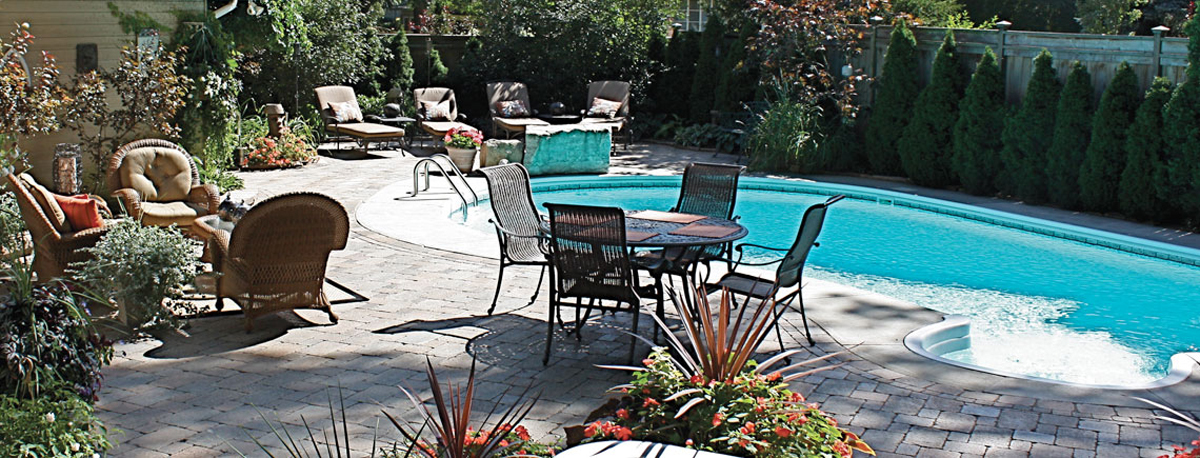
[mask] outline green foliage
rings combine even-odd
[[[918,60],[916,39],[907,25],[902,21],[893,29],[885,58],[882,77],[878,81],[877,97],[868,125],[866,140],[867,157],[874,173],[889,175],[897,175],[902,173],[898,144],[913,114],[914,101],[919,94],[918,79]]]
[[[425,59],[418,59],[414,70],[415,80],[423,86],[445,86],[449,70],[442,62],[439,51],[435,48],[430,48],[428,54]]]
[[[1158,77],[1153,82],[1137,112],[1134,122],[1128,129],[1125,147],[1127,154],[1126,166],[1121,177],[1118,196],[1119,207],[1124,214],[1133,218],[1161,221],[1167,218],[1171,211],[1171,200],[1174,196],[1167,194],[1159,194],[1159,190],[1167,181],[1164,159],[1163,126],[1163,109],[1171,97],[1172,85],[1166,78]]]
[[[1200,215],[1200,181],[1200,118],[1200,15],[1196,15],[1185,25],[1185,32],[1190,38],[1188,47],[1189,53],[1189,63],[1186,80],[1176,88],[1164,111],[1164,121],[1163,138],[1165,151],[1166,173],[1167,182],[1160,196],[1180,203],[1180,209],[1187,215]]]
[[[136,332],[178,327],[183,325],[170,309],[176,308],[186,313],[195,313],[195,305],[182,300],[182,288],[193,281],[198,261],[195,257],[196,242],[186,237],[175,227],[144,226],[140,222],[125,218],[113,224],[95,247],[84,248],[93,258],[74,265],[76,281],[88,288],[94,296],[115,302],[118,308],[121,322]]]
[[[964,13],[964,6],[956,0],[894,0],[891,5],[894,13],[904,13],[912,16],[919,25],[933,27],[944,27]]]
[[[1078,12],[1078,20],[1085,33],[1104,34],[1123,34],[1131,32],[1142,15],[1141,7],[1147,4],[1149,0],[1076,0]]]
[[[953,31],[947,30],[943,43],[938,51],[933,64],[933,73],[930,83],[918,96],[913,111],[913,116],[898,144],[898,150],[904,172],[914,183],[925,186],[938,187],[946,186],[952,183],[951,157],[953,152],[953,130],[958,117],[958,107],[964,95],[966,81],[960,65]]]
[[[1004,82],[995,54],[991,49],[987,48],[978,65],[966,92],[955,127],[953,140],[954,148],[953,166],[964,189],[973,194],[988,194],[995,190],[993,179],[995,172],[1001,168],[1000,152],[1002,145],[1000,141],[1005,113],[1004,100]]]
[[[666,62],[668,69],[662,76],[662,93],[658,98],[662,112],[675,115],[684,118],[690,118],[691,108],[690,89],[693,85],[699,50],[700,36],[693,32],[676,32],[669,41],[667,58]]]
[[[681,127],[674,131],[674,142],[679,145],[687,147],[711,147],[720,152],[727,153],[736,152],[742,148],[743,136],[720,127],[714,124],[705,123]]]
[[[1073,208],[1079,205],[1079,174],[1090,140],[1092,123],[1093,89],[1090,74],[1083,64],[1075,62],[1061,95],[1057,109],[1053,141],[1047,157],[1047,191],[1050,202],[1066,208]]]
[[[1015,195],[1031,203],[1038,203],[1046,201],[1046,168],[1048,152],[1052,142],[1057,108],[1062,87],[1053,64],[1053,56],[1044,48],[1034,60],[1034,69],[1019,111],[1007,120],[1003,134],[1004,148],[1000,156],[1004,164],[1003,173],[999,183],[1002,191]]]
[[[169,33],[171,28],[156,20],[146,12],[140,11],[135,11],[131,13],[122,12],[117,5],[112,2],[108,2],[107,7],[113,17],[118,18],[118,23],[123,33],[131,35],[136,35],[146,29],[153,29],[163,33]]]
[[[1122,62],[1102,97],[1093,120],[1092,135],[1079,176],[1080,199],[1085,208],[1095,211],[1107,211],[1115,209],[1118,204],[1118,192],[1121,175],[1126,167],[1126,147],[1127,130],[1133,123],[1137,109],[1142,100],[1140,86],[1135,72],[1127,62]]]
[[[717,88],[715,99],[715,109],[719,111],[734,111],[742,109],[742,103],[753,100],[758,86],[759,72],[757,64],[748,59],[747,48],[756,30],[755,24],[747,21],[741,25],[741,29],[737,38],[729,47],[722,64],[720,74],[720,82]]]
[[[995,16],[1013,23],[1013,29],[1020,30],[1049,31],[1074,33],[1080,30],[1079,25],[1075,18],[1078,17],[1076,6],[1076,0],[963,0],[964,4],[972,17],[978,17],[987,18]]]
[[[384,76],[386,82],[385,89],[401,89],[408,94],[414,87],[414,63],[409,49],[407,35],[403,27],[399,27],[396,34],[388,41],[388,49],[390,56],[385,65]]]
[[[42,54],[42,66],[29,68],[27,56],[34,39],[28,23],[18,25],[11,33],[8,42],[0,42],[0,151],[15,153],[15,147],[10,150],[8,146],[15,143],[15,135],[33,135],[49,133],[61,127],[62,120],[55,115],[69,105],[72,100],[58,82],[60,73],[54,55]],[[5,167],[15,159],[23,160],[25,158],[7,158]]]
[[[86,303],[61,284],[34,286],[30,291],[11,294],[0,303],[0,392],[20,397],[33,398],[44,397],[46,388],[60,385],[69,389],[82,399],[96,400],[102,378],[101,367],[110,362],[113,353],[110,342],[97,335],[93,328]]]
[[[715,95],[719,81],[719,66],[722,62],[719,57],[723,52],[725,37],[725,27],[720,17],[716,15],[711,15],[701,36],[695,72],[691,88],[690,99],[691,103],[689,119],[694,123],[705,123],[710,121],[711,117],[710,112],[714,109]]]
[[[0,456],[15,457],[92,458],[112,447],[106,437],[107,430],[96,416],[91,405],[64,388],[57,388],[43,396],[31,399],[0,395]]]
[[[785,98],[772,103],[749,137],[746,147],[750,160],[749,168],[756,171],[778,171],[798,173],[808,173],[821,170],[827,162],[820,147],[823,139],[822,113],[820,107],[810,102],[795,102]]]

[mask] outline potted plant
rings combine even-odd
[[[280,127],[280,134],[279,138],[262,137],[252,140],[244,157],[242,167],[250,169],[268,169],[298,167],[314,161],[317,157],[317,152],[300,136],[295,133],[288,126]]]
[[[474,168],[476,157],[483,140],[483,136],[481,132],[472,128],[455,127],[448,131],[444,138],[444,142],[449,156],[456,166],[463,172],[471,172]]]

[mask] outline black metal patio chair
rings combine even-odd
[[[493,301],[487,313],[491,315],[495,310],[503,281],[505,268],[509,266],[541,266],[541,270],[535,291],[530,300],[531,305],[539,295],[542,282],[549,263],[546,254],[546,239],[542,229],[542,219],[533,202],[529,173],[519,162],[480,169],[487,182],[494,217],[488,221],[494,225],[500,246],[500,269]]]

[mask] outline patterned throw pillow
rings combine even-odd
[[[594,99],[592,104],[587,113],[587,117],[596,117],[611,118],[615,116],[617,112],[621,107],[622,103],[597,97]]]
[[[450,100],[439,102],[421,101],[422,106],[425,114],[425,118],[430,121],[451,121],[451,111]]]
[[[352,100],[345,102],[333,102],[329,103],[329,107],[336,121],[340,123],[349,122],[361,122],[363,118],[362,113],[356,100]]]
[[[503,118],[509,118],[528,117],[530,114],[528,107],[520,100],[512,100],[506,101],[496,102],[496,112]]]

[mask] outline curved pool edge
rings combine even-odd
[[[969,348],[970,344],[970,318],[962,315],[945,315],[941,322],[926,325],[911,332],[904,337],[903,343],[910,351],[936,362],[974,371],[1006,377],[1082,388],[1129,391],[1158,389],[1175,385],[1188,379],[1195,368],[1200,367],[1200,352],[1183,352],[1173,355],[1170,359],[1170,367],[1166,376],[1148,383],[1127,385],[1091,384],[1065,381],[1033,376],[994,369],[944,358],[944,354]]]

